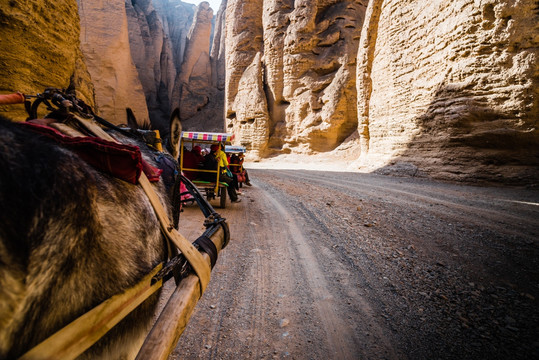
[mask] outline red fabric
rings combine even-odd
[[[90,165],[99,170],[131,183],[136,184],[142,170],[151,182],[159,181],[162,170],[154,167],[146,163],[142,158],[140,150],[137,146],[114,143],[100,138],[92,137],[69,137],[50,127],[31,122],[21,123],[26,125],[29,129],[52,139],[73,152]]]
[[[238,173],[236,174],[238,183],[242,183],[246,181],[245,172],[241,172],[243,173]]]
[[[203,160],[203,157],[196,154],[190,151],[185,150],[183,156],[183,168],[188,169],[196,169],[200,168],[200,164]],[[193,180],[197,178],[198,174],[196,171],[183,170],[184,175],[188,178],[188,179]]]
[[[233,165],[238,165],[236,166],[230,166],[231,171],[234,173],[241,173],[243,170],[242,166],[243,164],[243,159],[241,159],[237,156],[235,155],[231,157],[230,164]]]

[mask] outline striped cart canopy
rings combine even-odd
[[[201,132],[191,132],[186,131],[182,132],[182,139],[201,140],[210,142],[214,141],[215,142],[219,142],[230,143],[234,136],[233,134],[227,133],[223,133]]]
[[[246,152],[246,148],[242,146],[225,145],[225,152],[238,153],[244,153]]]

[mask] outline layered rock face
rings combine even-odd
[[[182,126],[187,130],[223,132],[225,127],[224,116],[224,93],[226,72],[225,67],[225,17],[227,4],[227,0],[222,0],[221,4],[216,16],[212,18],[213,11],[207,2],[201,2],[199,6],[188,37],[188,44],[184,60],[181,67],[181,72],[176,81],[179,102],[182,115]],[[214,32],[210,30],[213,24]],[[211,47],[207,46],[211,40]]]
[[[539,163],[537,120],[539,116],[538,58],[539,54],[539,10],[536,1],[468,1],[434,2],[385,0],[370,2],[358,52],[357,82],[358,98],[359,130],[361,142],[361,163],[376,167],[387,165],[382,171],[390,171],[401,163],[409,163],[422,170],[446,178],[495,178],[530,179],[536,176]]]
[[[169,115],[175,107],[180,107],[182,123],[185,129],[215,131],[222,131],[224,126],[223,113],[224,63],[223,49],[221,43],[224,34],[220,31],[226,5],[226,0],[221,6],[222,10],[218,15],[217,35],[213,39],[213,49],[210,57],[210,45],[214,13],[207,2],[201,2],[198,7],[178,0],[133,0],[125,3],[129,25],[131,52],[143,86],[152,124],[166,133]],[[219,90],[218,82],[222,84]]]
[[[78,0],[80,20],[80,40],[82,52],[96,90],[96,102],[98,113],[110,122],[117,124],[126,124],[126,117],[125,108],[130,107],[136,115],[138,121],[142,123],[148,121],[148,111],[143,90],[135,67],[131,57],[128,33],[127,19],[124,1],[118,0],[100,2],[85,0]]]
[[[175,106],[181,105],[181,116],[183,120],[191,117],[205,105],[209,102],[208,91],[211,86],[210,42],[213,15],[213,11],[209,6],[209,2],[202,2],[198,7],[190,30],[188,35],[184,57],[176,81],[173,95]]]
[[[537,120],[539,116],[539,7],[534,0],[513,1],[467,0],[434,2],[391,0],[377,0],[366,1],[265,0],[235,1],[228,2],[226,38],[227,70],[225,98],[227,129],[239,132],[238,141],[261,156],[286,152],[304,153],[325,152],[344,148],[358,160],[354,165],[386,173],[399,172],[415,175],[421,172],[444,178],[465,179],[510,179],[527,181],[536,177],[539,161]],[[261,65],[256,64],[260,53]]]
[[[91,81],[85,67],[79,47],[79,38],[80,30],[76,1],[57,1],[50,3],[37,2],[3,1],[0,5],[0,93],[4,94],[19,91],[26,94],[34,94],[43,92],[47,87],[66,88],[70,87],[79,90],[77,96],[92,106],[94,97]],[[14,105],[0,106],[0,114],[23,121],[27,117],[22,104]]]
[[[361,28],[367,1],[265,0],[247,2],[229,1],[227,8],[227,65],[226,106],[227,127],[232,128],[253,123],[251,136],[242,136],[242,143],[250,149],[256,150],[263,156],[274,151],[297,152],[328,151],[336,147],[356,130],[357,124],[355,77],[355,61]],[[251,66],[258,52],[263,53],[263,66],[257,76],[262,84],[264,98],[258,105],[267,103],[265,116],[250,117],[251,112],[237,111],[246,107],[241,103],[252,99],[237,95],[246,92],[240,85],[244,71],[249,67],[249,77],[253,77]],[[266,130],[261,132],[259,123],[262,118],[267,118]],[[245,139],[254,139],[263,134],[266,138],[255,141]],[[241,133],[246,134],[249,127],[245,125]]]
[[[125,3],[129,27],[129,37],[131,53],[139,75],[144,91],[151,121],[154,127],[166,131],[173,101],[173,91],[177,74],[180,70],[180,65],[184,56],[187,34],[192,23],[195,6],[179,1],[157,0],[132,0]]]

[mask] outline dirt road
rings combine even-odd
[[[231,226],[231,243],[222,253],[212,274],[212,279],[171,359],[456,359],[525,359],[539,356],[539,193],[538,189],[486,188],[450,184],[421,179],[392,177],[355,173],[250,169],[253,187],[243,189],[242,202],[218,210]],[[192,207],[186,209],[181,218],[182,233],[193,239],[201,232],[199,209]]]

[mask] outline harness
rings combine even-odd
[[[210,279],[211,269],[216,263],[218,251],[216,246],[206,233],[191,243],[177,230],[181,203],[180,184],[183,182],[200,207],[206,218],[204,225],[207,229],[222,227],[224,234],[223,248],[227,245],[230,235],[227,224],[203,197],[198,190],[189,180],[179,173],[177,165],[170,155],[160,152],[156,159],[158,163],[169,168],[164,170],[172,171],[174,179],[172,189],[173,220],[171,221],[159,198],[145,173],[141,171],[138,181],[149,200],[160,223],[161,231],[167,241],[169,262],[164,265],[160,264],[149,274],[133,287],[121,294],[115,295],[80,317],[27,352],[19,359],[71,358],[75,358],[91,346],[110,329],[163,285],[163,282],[174,276],[177,282],[188,273],[188,264],[196,274],[198,278],[200,297],[205,290]],[[152,142],[148,145],[158,150],[161,145],[159,134],[144,132],[132,132],[114,125],[94,114],[90,107],[74,96],[68,96],[57,89],[47,89],[44,94],[39,94],[32,105],[25,95],[25,106],[30,118],[36,118],[39,105],[44,103],[51,112],[50,117],[57,119],[69,119],[66,128],[59,126],[67,134],[75,132],[98,137],[116,144],[121,144],[93,121],[93,120],[128,137]],[[199,249],[210,256],[210,265],[199,250]],[[18,103],[21,97],[17,97]],[[178,254],[177,249],[182,253]]]

